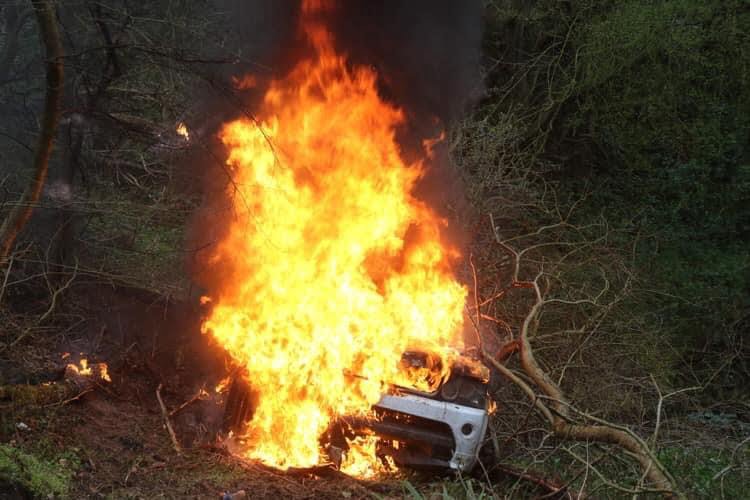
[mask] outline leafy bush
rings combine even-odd
[[[685,360],[713,371],[732,352],[734,363],[715,387],[733,392],[742,387],[742,377],[750,376],[741,337],[749,322],[750,296],[750,157],[750,13],[747,2],[731,0],[653,2],[648,0],[547,2],[542,0],[519,6],[513,1],[492,1],[488,23],[487,49],[495,66],[489,78],[493,87],[484,109],[491,115],[521,104],[529,117],[527,140],[536,146],[541,156],[560,165],[558,174],[563,191],[576,198],[583,190],[592,192],[584,208],[592,220],[602,214],[620,230],[619,246],[633,249],[642,295],[631,312],[656,327],[679,347]]]

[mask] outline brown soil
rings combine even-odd
[[[35,333],[11,352],[0,352],[0,385],[54,383],[62,377],[65,365],[82,353],[93,362],[103,361],[109,364],[111,382],[98,381],[91,391],[76,397],[39,404],[25,404],[12,400],[0,400],[0,444],[65,465],[74,472],[70,494],[71,498],[220,498],[223,493],[245,490],[250,498],[373,498],[373,493],[385,497],[402,497],[399,482],[371,483],[358,481],[328,469],[284,472],[241,460],[228,453],[216,440],[221,414],[221,400],[217,397],[196,401],[175,415],[172,422],[183,449],[181,455],[175,451],[165,426],[156,396],[156,388],[162,383],[161,395],[168,409],[173,410],[195,395],[201,387],[212,388],[224,374],[224,357],[197,330],[199,310],[179,304],[166,304],[120,293],[98,298],[90,309],[105,311],[99,323],[90,321],[79,333],[55,337],[56,342]],[[0,498],[16,498],[29,494],[17,485],[0,484]],[[118,315],[129,320],[121,332],[113,332]],[[61,352],[73,352],[69,358],[61,359]],[[22,422],[28,429],[16,427]]]

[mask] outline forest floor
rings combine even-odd
[[[17,498],[22,495],[47,497],[51,492],[55,497],[88,498],[220,498],[223,493],[244,490],[256,498],[324,498],[333,497],[372,498],[371,492],[379,491],[387,497],[391,491],[399,492],[398,485],[367,485],[341,475],[333,481],[310,474],[288,474],[237,459],[221,448],[207,445],[184,449],[182,453],[177,453],[170,440],[155,394],[154,381],[132,357],[111,373],[112,383],[100,382],[93,391],[76,400],[57,402],[46,405],[12,409],[4,433],[4,444],[0,445],[0,471],[16,479],[15,484],[0,485],[0,498]],[[183,395],[164,391],[165,404],[171,409],[179,406]],[[190,434],[190,425],[183,418],[175,426],[180,437]],[[9,459],[17,464],[14,473],[9,474]]]
[[[223,357],[199,331],[194,309],[160,303],[148,294],[99,290],[87,308],[102,311],[99,318],[88,318],[89,327],[59,335],[32,334],[12,349],[0,350],[0,387],[25,388],[8,399],[0,389],[0,498],[220,498],[226,492],[246,491],[249,498],[402,498],[410,484],[404,474],[381,481],[360,481],[330,469],[284,472],[234,457],[214,440],[222,418],[215,397],[197,399],[171,418],[183,452],[174,450],[156,394],[157,387],[169,412],[195,396],[198,389],[214,387],[222,372]],[[83,357],[92,363],[107,362],[110,382],[99,379],[77,394],[47,395],[43,389],[63,384],[66,364],[78,364]],[[1,340],[7,344],[18,332],[0,331]],[[425,479],[415,478],[416,482],[426,484]]]
[[[199,311],[191,307],[165,303],[139,292],[98,290],[86,309],[102,313],[89,317],[85,327],[54,335],[33,333],[11,350],[0,351],[0,378],[7,387],[25,387],[31,392],[61,382],[66,365],[83,357],[108,364],[111,382],[97,381],[91,390],[55,398],[32,397],[0,398],[0,498],[220,498],[223,493],[244,490],[250,498],[478,498],[505,497],[503,479],[459,478],[404,471],[379,481],[359,481],[332,470],[283,472],[238,459],[216,443],[215,436],[221,420],[220,406],[213,397],[198,399],[170,418],[183,449],[180,454],[173,447],[156,395],[159,385],[167,411],[175,410],[195,396],[200,388],[211,389],[223,375],[224,356],[197,330]],[[737,448],[748,428],[737,429],[737,421],[722,425],[691,420],[672,421],[661,438],[670,445],[662,450],[663,457],[692,498],[738,498],[749,475],[740,463],[746,456],[744,448]],[[549,477],[557,479],[553,464],[549,464]],[[541,496],[529,491],[529,499]],[[6,330],[1,335],[14,335]]]

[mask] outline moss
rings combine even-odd
[[[74,385],[64,383],[52,383],[37,385],[28,385],[24,384],[4,386],[0,386],[0,400],[8,400],[12,402],[15,407],[22,408],[54,403],[62,401],[79,393]]]
[[[55,462],[24,451],[18,448],[5,444],[0,444],[0,483],[7,483],[26,491],[35,496],[46,497],[50,495],[64,498],[68,496],[71,489],[71,484],[74,474],[74,468],[78,462],[67,457],[61,457]]]

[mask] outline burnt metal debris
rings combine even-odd
[[[453,361],[449,374],[431,394],[404,387],[392,387],[373,408],[373,417],[345,416],[335,421],[321,441],[332,464],[338,467],[347,448],[347,441],[364,434],[377,434],[380,438],[377,451],[379,457],[389,456],[400,466],[423,469],[440,469],[468,472],[476,465],[485,440],[489,417],[489,398],[488,393],[489,371],[481,362],[463,356]],[[241,435],[245,424],[252,419],[255,397],[250,382],[236,373],[227,394],[223,423],[223,432]],[[434,357],[428,354],[412,351],[404,354],[402,362],[418,368],[434,362]]]

